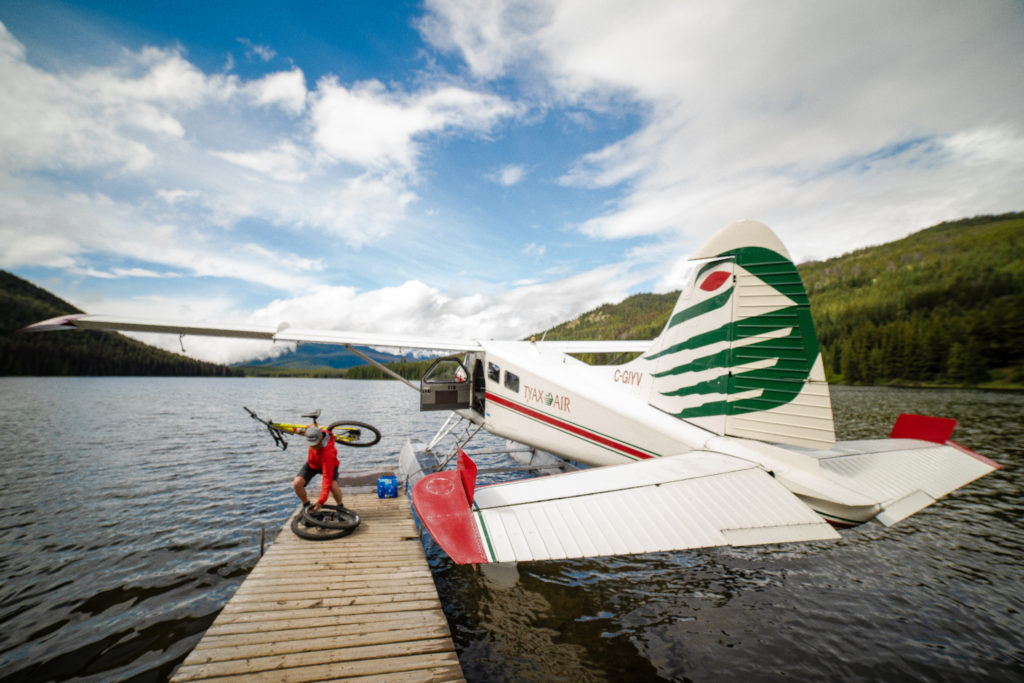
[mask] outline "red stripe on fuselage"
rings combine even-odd
[[[504,407],[571,433],[575,435],[630,456],[641,459],[646,459],[654,456],[585,429],[558,419],[546,414],[526,407],[504,398],[488,392],[486,396],[486,401],[492,401]]]

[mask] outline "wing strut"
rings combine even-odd
[[[419,387],[400,375],[394,372],[382,364],[356,349],[350,344],[343,344],[343,346],[351,352],[395,379],[399,380],[419,393]]]

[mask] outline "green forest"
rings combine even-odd
[[[57,316],[82,312],[50,293],[6,271],[0,271],[0,375],[70,375],[243,376],[241,372],[230,367],[200,361],[158,349],[116,333],[87,330],[25,334],[18,334],[17,330],[27,325]]]
[[[799,268],[807,288],[830,381],[854,384],[899,383],[973,385],[994,384],[1024,385],[1024,214],[1017,213],[994,217],[980,217],[939,224],[892,243],[864,249],[828,261],[804,264]]]
[[[829,380],[836,383],[1024,387],[1024,213],[984,216],[939,224],[894,242],[866,248],[824,261],[804,263],[798,267],[808,292]],[[228,369],[157,350],[112,333],[86,332],[59,334],[16,335],[11,332],[27,324],[76,310],[67,303],[17,277],[0,271],[0,295],[4,304],[4,333],[0,339],[0,374],[229,374],[384,379],[388,377],[375,367],[289,369],[250,366]],[[550,340],[651,339],[660,333],[678,297],[678,291],[664,294],[636,294],[617,304],[607,304],[533,336]],[[401,376],[418,380],[432,360],[402,360],[388,365]],[[586,362],[621,363],[633,356],[581,355]]]

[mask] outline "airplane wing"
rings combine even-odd
[[[839,538],[833,528],[756,464],[716,452],[696,451],[679,455],[486,486],[475,489],[475,464],[462,452],[456,469],[425,476],[413,487],[413,503],[423,523],[445,551],[459,564],[575,558],[666,551],[729,545],[736,546]]]
[[[839,442],[831,449],[814,453],[820,464],[822,474],[843,485],[879,502],[881,510],[874,518],[886,526],[893,525],[964,485],[1001,467],[998,463],[957,443],[950,438],[957,423],[955,419],[906,414],[901,414],[895,424],[889,439],[850,441]]]
[[[468,351],[481,349],[479,341],[468,339],[457,339],[410,335],[383,334],[321,330],[309,330],[293,329],[285,323],[278,326],[215,325],[139,319],[93,314],[77,314],[58,317],[28,326],[21,331],[28,332],[85,329],[131,332],[164,333],[182,335],[215,336],[235,338],[258,339],[279,342],[299,342],[362,346],[371,346],[448,351]]]
[[[277,326],[216,325],[127,318],[96,314],[74,314],[50,319],[22,328],[21,332],[37,332],[79,329],[158,333],[255,339],[283,342],[295,342],[459,352],[483,349],[480,340],[464,338],[448,338],[417,335],[384,334],[347,331],[293,329],[285,323]],[[647,350],[651,341],[612,340],[608,341],[541,341],[536,344],[566,353],[637,352]]]

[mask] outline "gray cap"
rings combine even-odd
[[[305,435],[307,440],[312,447],[318,445],[322,438],[322,432],[316,425],[312,425],[306,428]]]

